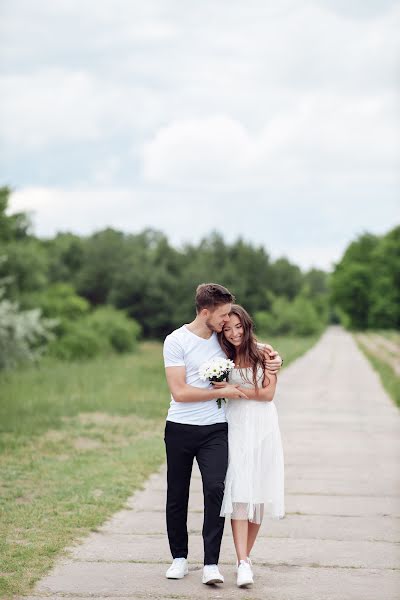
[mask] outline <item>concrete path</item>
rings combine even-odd
[[[338,328],[330,328],[316,346],[282,373],[276,400],[284,444],[286,471],[286,517],[279,521],[265,520],[253,553],[256,581],[252,590],[240,590],[235,586],[234,553],[230,524],[226,523],[220,565],[225,578],[224,586],[210,588],[201,584],[202,552],[202,493],[198,471],[194,470],[191,490],[189,524],[190,532],[190,573],[184,580],[172,581],[164,577],[170,558],[165,529],[165,467],[150,478],[145,489],[129,499],[125,509],[115,515],[97,532],[90,535],[84,542],[69,549],[69,558],[60,560],[50,574],[37,585],[31,600],[44,598],[65,599],[185,599],[198,600],[208,598],[255,600],[392,600],[400,598],[400,482],[398,469],[400,454],[400,414],[384,391],[378,379],[350,336]]]

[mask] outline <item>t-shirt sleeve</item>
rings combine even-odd
[[[169,335],[165,340],[163,350],[164,359],[164,363],[165,367],[180,366],[185,366],[184,355],[183,347],[179,341],[173,336]]]

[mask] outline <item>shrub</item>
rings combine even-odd
[[[56,318],[60,321],[57,330],[57,334],[61,335],[67,331],[69,321],[75,321],[83,317],[89,313],[90,305],[86,299],[76,294],[75,290],[70,284],[58,283],[50,286],[45,290],[27,295],[23,297],[24,306],[28,308],[40,308],[44,316],[52,318]]]
[[[110,306],[105,306],[97,309],[86,318],[87,324],[95,331],[102,336],[107,339],[110,345],[115,351],[120,353],[133,351],[135,349],[141,330],[139,323],[133,319],[129,318],[125,313]]]
[[[94,357],[102,352],[106,352],[109,348],[108,341],[102,336],[87,325],[83,319],[74,323],[68,323],[67,330],[62,336],[52,341],[49,346],[49,354],[63,360],[70,361]]]
[[[12,368],[23,362],[36,359],[40,356],[48,342],[53,337],[52,330],[57,322],[42,318],[40,309],[36,309],[25,311],[20,311],[18,304],[4,298],[4,290],[0,287],[0,369]]]
[[[129,352],[135,349],[140,331],[140,327],[137,322],[127,317],[122,311],[107,306],[98,308],[88,315],[76,321],[64,321],[64,330],[62,335],[50,344],[49,351],[51,355],[64,360],[76,360],[93,357],[101,353],[114,352]]]
[[[271,307],[270,311],[260,311],[255,313],[255,323],[257,331],[263,335],[283,335],[290,334],[302,336],[311,335],[321,330],[324,324],[324,320],[320,316],[311,300],[300,294],[291,301],[284,297],[276,297],[272,299]]]

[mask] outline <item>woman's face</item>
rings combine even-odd
[[[229,317],[229,321],[225,324],[223,328],[223,332],[225,337],[230,343],[236,347],[240,346],[242,342],[244,332],[242,324],[238,316],[234,314]]]

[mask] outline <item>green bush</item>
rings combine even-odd
[[[40,309],[35,309],[27,311],[21,311],[17,303],[4,298],[4,289],[0,287],[0,369],[12,368],[21,363],[38,358],[44,349],[48,341],[53,337],[52,330],[57,322],[46,319],[43,320]]]
[[[109,344],[115,351],[120,353],[133,351],[135,349],[141,330],[139,323],[133,319],[128,318],[125,313],[110,306],[107,306],[98,308],[86,318],[87,325],[107,340]]]
[[[40,308],[45,317],[53,318],[57,318],[59,322],[57,329],[57,334],[61,335],[67,331],[69,321],[75,321],[80,319],[89,313],[90,309],[90,304],[86,299],[76,294],[75,290],[71,285],[63,283],[58,283],[50,286],[45,290],[24,296],[23,303],[25,308]]]
[[[50,354],[64,360],[73,360],[93,357],[101,353],[116,352],[120,353],[134,351],[140,332],[140,327],[137,322],[127,317],[124,312],[117,310],[112,307],[101,307],[75,321],[64,321],[63,332],[61,336],[50,344],[49,349]]]
[[[300,294],[291,301],[284,297],[276,297],[272,299],[271,307],[270,311],[259,311],[255,313],[255,323],[257,332],[263,335],[285,335],[289,334],[303,336],[313,335],[321,330],[325,322],[318,313],[312,301],[303,295]]]
[[[60,337],[53,341],[49,344],[48,353],[60,359],[70,361],[88,358],[91,358],[103,352],[109,350],[108,340],[92,328],[82,319],[74,323],[68,323],[67,331]]]

